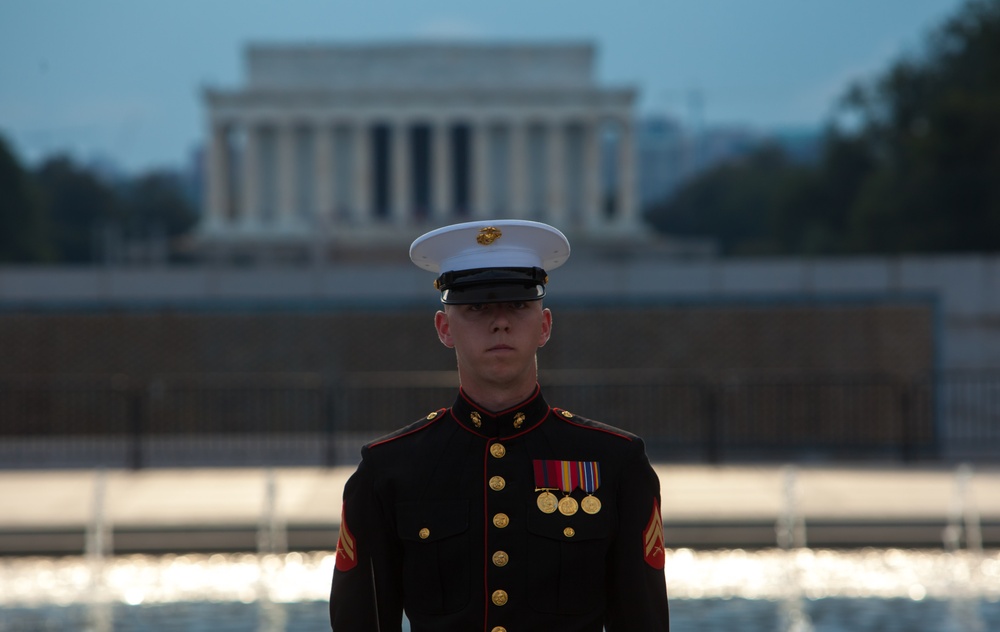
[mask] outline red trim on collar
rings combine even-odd
[[[509,413],[517,409],[525,407],[539,397],[541,391],[540,386],[536,383],[535,389],[532,395],[528,398],[509,408],[501,411],[492,412],[485,409],[479,404],[469,397],[461,387],[459,387],[459,396],[468,404],[473,408],[492,417],[499,417]]]
[[[546,414],[541,416],[538,422],[530,426],[521,429],[517,433],[502,437],[495,437],[480,433],[473,428],[468,427],[465,423],[461,422],[455,414],[453,409],[447,409],[449,416],[464,430],[478,437],[491,440],[502,441],[507,441],[524,435],[540,426],[550,416],[554,409],[548,407]]]

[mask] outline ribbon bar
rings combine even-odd
[[[566,493],[570,493],[578,487],[590,494],[597,490],[600,484],[600,467],[598,462],[567,461],[549,460],[533,460],[533,465],[535,480],[535,487],[539,489],[558,489]]]

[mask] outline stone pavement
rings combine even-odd
[[[114,552],[256,551],[261,525],[276,524],[285,526],[289,548],[297,550],[331,550],[335,548],[343,485],[354,467],[329,468],[199,469],[0,471],[0,554],[81,554],[89,530],[101,514],[111,528]],[[908,547],[940,547],[951,518],[953,536],[966,516],[974,542],[977,526],[986,547],[1000,546],[1000,465],[978,466],[965,483],[955,467],[803,466],[791,469],[780,466],[657,465],[661,483],[665,534],[669,547],[770,547],[776,545],[776,525],[782,517],[803,520],[806,544],[819,547],[891,546]]]

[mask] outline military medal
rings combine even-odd
[[[568,495],[559,500],[558,507],[561,514],[568,516],[574,515],[578,510],[578,503],[572,496]]]
[[[560,464],[561,475],[560,480],[560,489],[564,492],[564,496],[559,502],[558,508],[561,514],[568,516],[576,514],[579,508],[578,502],[571,495],[578,485],[579,479],[579,470],[576,462],[566,461],[562,461]]]
[[[543,513],[550,514],[555,512],[557,508],[557,501],[556,496],[549,491],[546,490],[537,497],[536,503],[538,507]]]
[[[592,515],[598,513],[601,509],[602,505],[599,499],[592,494],[598,489],[600,482],[600,468],[598,462],[580,462],[580,487],[588,494],[581,502],[581,507],[585,513]]]
[[[592,515],[598,513],[601,509],[601,503],[599,499],[592,495],[587,495],[581,502],[581,507],[584,512]]]

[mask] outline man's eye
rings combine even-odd
[[[486,310],[486,305],[481,303],[479,304],[472,304],[468,305],[467,310],[474,312],[480,312]]]
[[[527,306],[527,302],[521,301],[510,302],[509,305],[512,309],[519,310],[524,310]]]

